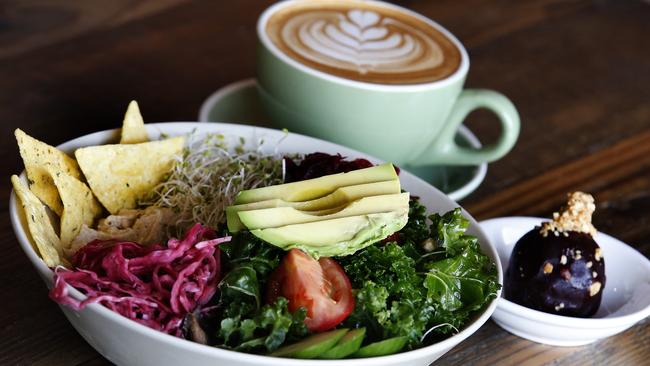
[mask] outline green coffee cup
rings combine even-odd
[[[259,40],[257,58],[258,90],[264,107],[275,126],[336,142],[401,165],[419,166],[426,165],[471,165],[494,161],[505,155],[513,146],[519,134],[519,116],[514,106],[505,96],[494,91],[482,89],[462,89],[469,67],[468,55],[461,43],[449,32],[436,23],[406,9],[378,2],[369,2],[375,6],[385,7],[411,19],[418,19],[431,25],[453,43],[460,53],[460,63],[455,71],[442,79],[430,82],[409,84],[387,84],[354,80],[331,74],[306,65],[287,55],[274,44],[267,33],[267,22],[277,12],[300,3],[300,1],[283,1],[267,9],[259,19],[257,28]],[[501,135],[496,143],[477,149],[458,146],[454,140],[457,129],[471,111],[481,108],[491,110],[496,114],[501,125]]]

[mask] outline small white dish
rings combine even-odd
[[[626,244],[608,235],[599,232],[594,238],[601,248],[605,262],[606,282],[600,307],[597,313],[592,318],[578,318],[555,315],[531,309],[507,300],[501,295],[492,319],[500,326],[511,333],[534,342],[558,346],[578,346],[588,344],[624,331],[650,315],[650,261],[643,255]],[[512,250],[519,238],[546,219],[527,217],[502,217],[479,222],[482,228],[497,250],[504,273],[507,269]]]
[[[257,81],[253,78],[238,81],[225,86],[217,90],[206,99],[200,108],[199,117],[199,122],[224,122],[255,125],[280,129],[285,126],[274,126],[263,110],[257,92]],[[487,162],[476,166],[441,166],[403,167],[407,170],[428,182],[445,193],[454,201],[459,201],[477,189],[485,178],[487,170]],[[457,132],[456,141],[459,145],[476,148],[480,148],[481,144],[477,137],[466,127],[461,125]]]
[[[488,320],[496,307],[496,299],[472,316],[458,333],[437,343],[414,350],[381,357],[337,360],[307,360],[280,358],[238,352],[202,345],[160,332],[130,320],[97,303],[90,304],[80,311],[75,311],[66,306],[60,306],[70,323],[89,344],[110,361],[118,365],[159,366],[188,366],[211,365],[252,366],[392,366],[400,365],[421,366],[429,365],[445,353],[474,333]],[[180,122],[176,123],[152,123],[146,125],[149,135],[153,139],[159,139],[161,135],[177,136],[193,132],[200,135],[207,133],[221,133],[230,138],[244,138],[248,148],[252,148],[259,139],[264,139],[265,144],[259,148],[268,153],[275,152],[283,154],[320,151],[367,159],[378,164],[378,159],[340,145],[298,134],[258,127],[233,124]],[[15,234],[21,247],[37,272],[50,289],[53,284],[53,272],[45,264],[34,249],[21,205],[12,190],[9,205],[9,211]],[[429,213],[448,211],[459,206],[442,192],[407,171],[400,173],[402,187],[418,197]],[[119,129],[92,133],[63,143],[57,147],[71,155],[77,148],[115,142],[119,137]],[[503,282],[503,273],[499,264],[497,252],[484,234],[477,222],[464,210],[463,215],[470,221],[468,233],[477,237],[483,253],[496,262],[499,284]],[[70,288],[71,293],[78,301],[84,298],[80,291]],[[21,178],[26,179],[23,171]],[[43,301],[47,301],[43,294]]]

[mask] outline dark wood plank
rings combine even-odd
[[[0,4],[0,59],[15,56],[33,49],[61,42],[82,34],[94,31],[109,29],[131,21],[137,20],[168,9],[187,1],[188,0],[126,0],[103,2],[95,0],[86,1],[38,0],[19,1],[13,0],[7,0]]]
[[[497,0],[499,1],[473,0],[458,1],[446,0],[431,2],[409,0],[393,1],[424,15],[438,22],[453,33],[469,49],[493,42],[507,35],[521,31],[558,18],[562,18],[586,8],[590,6],[590,2],[581,0],[555,0],[521,1]]]
[[[612,182],[623,180],[629,177],[645,173],[650,166],[650,129],[640,134],[622,141],[612,146],[577,160],[561,165],[554,169],[510,187],[506,190],[494,194],[474,204],[470,203],[467,207],[478,219],[494,216],[523,215],[530,215],[541,212],[547,213],[560,206],[565,200],[566,193],[573,190],[594,191],[605,187]]]
[[[568,17],[551,19],[532,28],[509,34],[492,43],[469,48],[472,64],[467,82],[469,86],[494,88],[510,96],[520,112],[522,125],[520,138],[512,152],[502,159],[490,165],[486,181],[466,202],[479,201],[524,179],[532,178],[546,171],[599,150],[648,129],[650,117],[650,91],[646,86],[650,81],[650,63],[640,61],[650,57],[646,34],[650,34],[650,4],[632,1],[625,2],[603,1],[594,3],[589,7]],[[468,124],[485,141],[493,140],[498,131],[487,113],[477,113]]]
[[[440,359],[440,364],[449,365],[521,365],[641,365],[648,355],[645,347],[639,345],[649,343],[650,324],[646,321],[620,334],[587,346],[577,347],[554,347],[530,342],[505,332],[494,323],[490,321],[480,330]]]

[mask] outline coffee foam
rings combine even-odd
[[[452,74],[460,65],[460,52],[453,43],[434,27],[426,22],[407,13],[383,6],[351,1],[317,1],[293,4],[284,8],[272,15],[267,24],[266,31],[269,37],[280,50],[301,63],[325,72],[354,80],[386,84],[409,84],[429,82],[442,79]]]

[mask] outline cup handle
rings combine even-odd
[[[452,165],[477,165],[482,163],[495,161],[505,155],[514,145],[519,134],[520,126],[520,120],[518,112],[510,100],[503,95],[495,91],[483,89],[467,89],[462,91],[451,111],[443,129],[436,139],[420,158],[416,160],[419,165],[443,164]],[[455,142],[455,137],[458,127],[465,119],[470,112],[479,108],[485,108],[495,113],[500,121],[502,132],[497,142],[477,149],[460,146]]]

